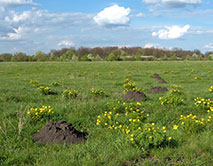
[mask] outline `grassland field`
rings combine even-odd
[[[181,62],[72,62],[0,63],[0,165],[5,166],[20,166],[24,165],[47,166],[94,166],[145,165],[149,166],[156,165],[182,165],[197,166],[202,165],[209,166],[213,165],[213,125],[212,121],[208,122],[202,130],[185,132],[179,128],[174,131],[173,126],[178,124],[180,115],[187,115],[192,114],[198,117],[207,118],[213,114],[202,108],[194,106],[194,98],[201,97],[213,100],[213,94],[208,90],[213,84],[213,62],[192,62],[185,61]],[[158,126],[166,126],[168,135],[172,137],[171,143],[167,143],[162,146],[151,147],[144,150],[143,147],[136,147],[128,138],[127,134],[109,129],[96,124],[97,117],[107,111],[106,103],[119,100],[122,101],[124,80],[128,77],[133,82],[147,95],[147,98],[141,102],[143,110],[150,115],[142,123],[154,123]],[[26,112],[33,107],[40,107],[44,105],[53,107],[55,115],[48,120],[53,121],[65,120],[75,126],[78,130],[87,132],[88,134],[86,143],[80,144],[58,144],[44,145],[34,142],[32,138],[34,133],[41,129],[47,123],[47,119],[33,122]],[[167,95],[170,93],[149,94],[148,92],[151,87],[160,86],[170,89],[173,84],[181,85],[183,103],[179,105],[162,105],[158,98]],[[38,80],[40,85],[45,86],[49,86],[54,93],[53,95],[44,95],[39,92],[36,86],[31,85],[29,80]],[[62,96],[62,92],[67,89],[77,90],[79,95],[75,98],[65,100]],[[90,88],[102,88],[105,92],[106,96],[94,96],[89,93]],[[153,78],[153,73],[159,74],[169,84],[161,84]],[[51,82],[61,82],[60,86],[52,86]]]

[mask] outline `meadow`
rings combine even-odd
[[[183,61],[179,62],[39,62],[16,62],[0,63],[0,165],[5,166],[17,165],[56,166],[60,165],[67,166],[93,166],[146,165],[204,165],[209,166],[213,165],[213,115],[213,81],[213,62]],[[63,120],[74,125],[76,129],[88,133],[86,142],[81,144],[41,144],[33,141],[33,134],[40,130],[49,121],[58,121]],[[125,101],[121,98],[129,90],[136,87],[147,95],[146,99],[139,101]],[[159,86],[168,88],[169,92],[154,94],[150,94],[148,89]],[[160,84],[153,76],[154,72],[158,74],[169,84]],[[52,108],[50,112],[44,113],[33,111],[42,107]],[[128,89],[126,84],[131,85]]]

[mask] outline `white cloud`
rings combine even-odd
[[[74,43],[72,41],[64,40],[58,43],[58,45],[59,47],[64,46],[69,47],[74,46]]]
[[[152,48],[159,47],[161,45],[154,43],[148,43],[146,44],[145,44],[144,48]]]
[[[37,5],[39,4],[35,3],[31,0],[0,0],[0,5],[6,7],[15,7],[25,5]]]
[[[205,44],[204,48],[207,49],[213,50],[213,43],[210,43],[206,45]]]
[[[113,6],[105,8],[104,10],[100,12],[93,18],[96,23],[101,26],[114,26],[127,25],[130,20],[130,18],[128,16],[131,10],[128,8],[121,7],[117,5],[113,5]]]
[[[136,14],[136,17],[144,17],[144,14],[143,13],[140,13]]]
[[[154,4],[160,2],[160,0],[143,0],[141,1],[147,4]]]
[[[26,32],[27,31],[31,30],[30,29],[25,27],[19,27],[16,29],[17,28],[13,28],[14,33],[13,31],[13,33],[8,33],[7,36],[4,36],[0,37],[1,40],[16,40],[21,39]]]
[[[200,5],[202,2],[202,0],[143,0],[141,1],[147,4],[155,5],[155,7],[159,7],[174,8],[180,8],[184,7],[188,5],[194,5],[192,6]]]
[[[153,32],[152,35],[153,36],[158,36],[159,39],[174,39],[178,38],[182,36],[189,30],[190,26],[191,25],[185,25],[184,27],[180,27],[176,25],[172,26],[165,26],[164,29],[162,29],[157,32]]]

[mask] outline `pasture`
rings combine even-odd
[[[67,166],[72,165],[81,166],[99,166],[104,165],[108,166],[131,165],[204,165],[208,166],[213,165],[213,115],[213,93],[210,88],[213,84],[213,62],[195,62],[184,61],[180,62],[48,62],[0,63],[0,165],[7,166],[17,165],[56,166],[60,165]],[[33,135],[40,130],[49,121],[55,122],[61,120],[71,123],[77,130],[88,133],[85,143],[77,144],[41,144],[33,140]],[[146,98],[140,101],[126,101],[121,97],[134,88],[146,94]],[[161,93],[149,93],[149,89],[153,87],[165,87],[169,91]],[[156,73],[165,80],[167,84],[160,83],[152,76]],[[50,112],[43,113],[35,110],[43,107],[52,108]],[[44,108],[43,112],[48,110]]]

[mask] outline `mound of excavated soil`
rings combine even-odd
[[[152,87],[149,91],[149,93],[159,93],[166,92],[169,90],[167,88],[163,87]]]
[[[146,98],[146,96],[143,92],[137,91],[131,91],[127,92],[128,93],[124,96],[123,97],[123,98],[128,101],[130,100],[134,100],[139,101],[145,98]]]
[[[75,144],[82,143],[85,141],[86,141],[86,137],[87,133],[77,131],[73,126],[73,125],[68,123],[65,121],[60,121],[58,122],[48,122],[48,124],[43,127],[40,131],[34,134],[33,140],[42,144],[51,143],[65,143],[69,144],[71,143]]]
[[[159,83],[167,84],[168,83],[157,74],[155,73],[154,72],[153,77],[158,80]]]

